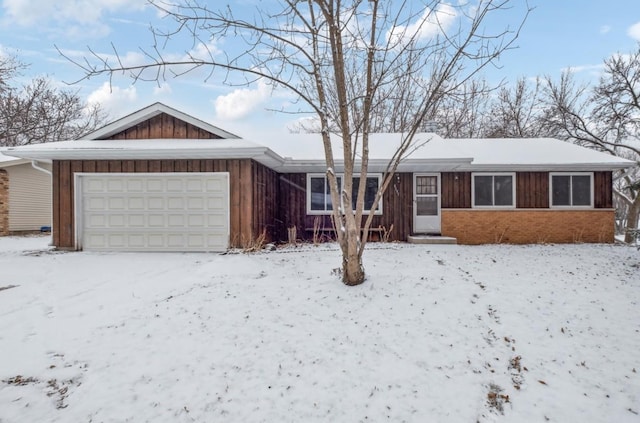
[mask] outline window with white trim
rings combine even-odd
[[[552,207],[593,207],[593,173],[550,173],[550,203]]]
[[[329,214],[333,209],[329,185],[326,175],[322,174],[307,174],[307,214]],[[365,195],[363,213],[368,213],[372,208],[376,195],[381,183],[381,174],[368,175],[366,179]],[[353,176],[352,199],[352,206],[355,210],[358,188],[360,181],[360,176]],[[340,192],[342,192],[342,176],[337,176],[337,180]],[[375,213],[382,214],[382,201],[381,199]]]
[[[515,207],[515,173],[505,173],[483,174],[478,173],[472,175],[472,191],[473,207]]]

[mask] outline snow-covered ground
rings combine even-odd
[[[369,280],[357,287],[342,286],[334,272],[340,261],[335,245],[309,246],[252,254],[142,254],[68,253],[47,251],[48,237],[0,238],[0,422],[379,422],[524,422],[640,422],[640,251],[620,245],[420,246],[397,244],[370,244],[364,258]]]

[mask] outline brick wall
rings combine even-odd
[[[504,243],[522,244],[533,243],[614,242],[614,209],[576,210],[532,209],[494,210],[442,209],[442,235],[455,237],[460,244]]]
[[[0,169],[0,236],[4,236],[9,234],[9,180],[7,172],[5,169]]]

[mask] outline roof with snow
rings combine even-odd
[[[288,134],[280,136],[273,136],[258,142],[238,138],[226,139],[160,139],[138,140],[76,140],[7,148],[4,154],[33,160],[90,160],[172,159],[251,158],[273,169],[283,172],[321,172],[326,170],[323,145],[319,134]],[[528,171],[541,170],[588,171],[621,169],[633,166],[635,162],[559,140],[548,138],[522,139],[444,139],[435,134],[421,133],[414,136],[408,156],[400,164],[398,171]],[[385,170],[390,158],[404,138],[405,134],[370,134],[370,172],[380,172]],[[332,146],[336,163],[336,171],[341,171],[343,164],[341,138],[332,136]]]

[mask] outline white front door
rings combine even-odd
[[[439,234],[441,231],[441,221],[440,210],[441,206],[440,191],[440,174],[414,174],[414,222],[413,233],[428,233]]]

